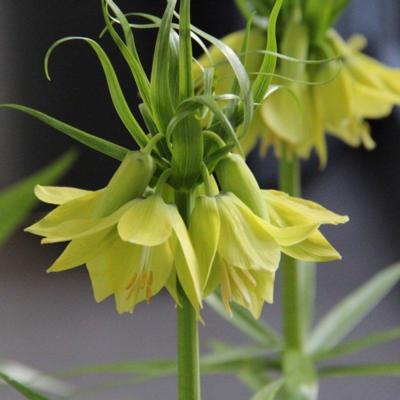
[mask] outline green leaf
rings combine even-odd
[[[252,400],[274,400],[279,391],[283,386],[284,382],[282,379],[268,384],[258,392],[250,399]]]
[[[333,349],[328,352],[317,354],[313,357],[318,360],[318,361],[332,359],[357,352],[389,343],[400,339],[400,327],[392,329],[372,334],[362,338],[346,342],[333,348]]]
[[[107,29],[118,48],[125,59],[131,71],[139,91],[141,97],[149,110],[151,110],[150,87],[150,83],[139,58],[131,28],[127,19],[125,16],[115,3],[111,0],[106,0],[102,2],[103,14],[106,23]],[[110,21],[108,13],[108,7],[110,7],[116,17],[116,19],[121,26],[125,37],[126,45],[120,37],[114,28],[112,21]]]
[[[400,280],[400,264],[398,263],[379,273],[360,288],[347,297],[331,310],[321,321],[314,330],[306,346],[308,354],[316,354],[330,350],[356,326],[389,292]]]
[[[24,220],[29,214],[37,202],[33,192],[34,188],[37,184],[49,185],[57,181],[69,169],[76,158],[76,153],[71,150],[49,166],[34,174],[22,181],[17,183],[1,192],[0,193],[0,244],[6,240]]]
[[[153,112],[153,116],[161,133],[165,133],[168,124],[173,115],[174,110],[170,88],[169,76],[170,72],[170,35],[172,31],[172,23],[173,15],[176,4],[176,0],[169,0],[163,16],[157,37],[156,45],[154,53],[151,80],[151,97]]]
[[[334,378],[345,377],[359,377],[378,376],[385,377],[396,376],[400,376],[400,363],[388,363],[386,364],[370,364],[362,365],[364,364],[354,365],[340,366],[324,367],[320,368],[319,372],[319,376],[323,378],[328,378],[336,377]]]
[[[35,118],[88,147],[117,160],[122,161],[129,150],[124,147],[118,145],[103,139],[67,124],[41,112],[31,108],[15,104],[0,104],[0,108],[8,108],[21,111]]]
[[[27,399],[30,400],[49,400],[49,399],[38,393],[34,391],[27,386],[20,383],[6,375],[1,372],[0,373],[0,379],[15,389]]]
[[[257,321],[243,308],[234,304],[231,304],[233,313],[233,317],[229,319],[222,302],[217,295],[212,295],[207,298],[207,304],[221,316],[231,323],[240,330],[259,343],[267,347],[268,348],[279,349],[281,345],[281,342],[277,334],[269,327],[261,321]]]
[[[94,50],[102,66],[106,79],[113,104],[118,115],[126,128],[138,145],[142,148],[149,142],[146,135],[133,115],[125,98],[115,71],[107,55],[98,43],[90,38],[82,37],[66,37],[55,42],[49,49],[46,54],[45,61],[45,66],[46,76],[50,79],[48,71],[48,65],[50,57],[53,51],[60,45],[67,42],[76,40],[85,42]]]
[[[271,74],[275,71],[277,60],[276,54],[278,49],[276,35],[276,26],[283,0],[277,0],[270,15],[268,26],[268,32],[266,52],[260,69],[260,73],[253,84],[253,95],[255,103],[261,103],[272,81],[272,77]]]
[[[280,361],[273,358],[270,358],[264,350],[257,347],[248,347],[244,348],[221,350],[215,353],[205,355],[201,359],[201,365],[202,373],[206,374],[227,373],[232,373],[250,368],[276,371],[280,369]],[[152,376],[157,377],[173,375],[177,372],[175,360],[153,360],[149,361],[132,361],[100,365],[96,365],[72,369],[61,374],[66,377],[71,376],[99,374],[134,374],[140,376]]]
[[[179,84],[180,102],[194,95],[192,72],[192,42],[190,26],[190,0],[180,0],[180,18],[179,41],[180,45],[179,58]]]

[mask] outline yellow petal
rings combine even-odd
[[[118,224],[118,231],[121,238],[125,241],[146,246],[156,246],[161,244],[168,240],[172,232],[172,227],[170,214],[169,210],[172,206],[167,205],[160,196],[154,195],[144,199],[136,200],[125,214],[121,218]]]
[[[108,244],[112,239],[112,234],[110,234],[110,229],[106,229],[106,230],[90,236],[81,239],[77,239],[68,244],[63,252],[46,272],[58,272],[70,269],[84,264],[89,260],[97,255],[98,251],[108,245]]]
[[[239,268],[249,269],[253,268],[274,271],[278,268],[280,257],[279,247],[266,228],[266,222],[257,216],[243,203],[238,198],[232,194],[227,194],[216,198],[221,220],[221,228],[220,241],[218,247],[218,251],[221,256],[227,263]]]
[[[299,259],[304,261],[321,262],[331,261],[341,259],[340,255],[319,231],[315,232],[304,241],[300,243],[290,247],[282,247],[282,251],[286,254],[294,258]]]
[[[272,217],[276,223],[282,226],[282,222],[286,225],[318,224],[329,224],[336,225],[345,223],[350,219],[346,216],[342,216],[333,212],[314,202],[307,200],[290,196],[284,192],[272,190],[264,190],[263,193],[269,207]],[[278,215],[279,220],[276,219]]]
[[[72,219],[53,225],[52,223],[48,224],[46,218],[33,226],[27,229],[28,231],[47,237],[41,241],[45,244],[62,242],[81,238],[92,235],[99,232],[116,225],[123,214],[131,207],[133,202],[126,204],[117,211],[110,215],[104,218],[98,218]]]
[[[36,197],[43,202],[50,204],[59,205],[64,204],[75,199],[82,197],[89,194],[93,192],[76,188],[65,187],[45,186],[37,185],[34,190]]]
[[[199,270],[199,266],[195,252],[187,229],[179,213],[175,207],[169,208],[174,234],[174,240],[176,252],[175,266],[178,279],[185,293],[195,309],[198,310],[202,303],[201,288],[201,282]]]
[[[207,284],[216,253],[220,234],[220,219],[215,198],[202,196],[197,198],[190,220],[190,227],[189,231],[197,258],[199,264],[199,268],[202,288]]]

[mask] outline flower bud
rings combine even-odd
[[[128,153],[104,190],[101,197],[97,203],[94,212],[94,216],[101,217],[112,213],[133,198],[141,196],[145,190],[154,174],[154,163],[152,157],[139,151]]]
[[[267,206],[262,196],[260,188],[253,174],[242,157],[236,154],[229,154],[228,156],[219,162],[215,170],[220,186],[223,191],[233,193],[241,200],[258,216],[269,222]]]

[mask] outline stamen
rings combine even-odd
[[[146,289],[146,299],[148,304],[150,303],[152,295],[152,291],[153,277],[153,272],[149,272],[148,277]]]
[[[126,287],[127,290],[131,290],[135,284],[137,280],[138,274],[135,272],[132,277],[127,286]]]

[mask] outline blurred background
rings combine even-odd
[[[97,306],[92,297],[89,281],[83,268],[61,274],[46,275],[45,271],[61,248],[40,246],[38,238],[18,232],[0,249],[0,359],[12,359],[50,373],[79,365],[175,356],[175,316],[173,304],[165,295],[156,297],[151,306],[139,306],[134,316],[117,316],[111,299]],[[126,146],[133,146],[112,106],[99,63],[91,50],[83,43],[67,44],[55,52],[50,65],[53,82],[46,81],[43,71],[43,57],[48,47],[60,37],[74,35],[96,38],[103,27],[99,1],[3,0],[1,4],[0,23],[0,102],[16,102],[36,108],[78,127]],[[304,197],[315,200],[336,211],[351,216],[350,224],[325,232],[343,255],[343,261],[319,266],[317,316],[321,316],[341,298],[388,264],[400,259],[400,184],[400,114],[397,110],[389,119],[371,123],[378,148],[373,153],[351,149],[334,139],[330,143],[330,160],[325,171],[319,171],[316,159],[304,165]],[[14,111],[2,110],[0,114],[0,188],[5,187],[51,161],[68,148],[80,146],[38,122]],[[368,53],[393,66],[400,67],[400,3],[396,0],[354,0],[338,26],[344,37],[356,32],[365,34],[369,40]],[[323,380],[321,390],[321,400],[347,399],[358,400],[370,399],[391,400],[399,398],[400,380],[391,378]],[[231,0],[193,0],[193,23],[219,37],[244,26]],[[80,147],[80,158],[62,184],[92,189],[105,184],[117,166],[115,161]],[[121,385],[86,397],[99,400],[176,399],[175,380],[171,378],[136,386]],[[399,289],[396,289],[352,336],[358,336],[367,332],[400,325]],[[233,377],[204,377],[204,400],[246,400],[249,392]],[[247,339],[207,308],[203,314],[207,327],[200,327],[203,351],[211,339],[225,339],[234,345],[247,344]],[[120,75],[127,98],[133,106],[138,99],[126,65],[107,37],[102,42]],[[259,160],[255,152],[249,159],[264,187],[276,187],[276,162],[271,154],[267,160]],[[400,360],[400,346],[395,344],[348,359],[354,362]],[[119,0],[120,7],[127,11],[143,11],[161,15],[165,0]],[[137,43],[146,65],[150,68],[155,32],[137,32]],[[276,306],[266,306],[264,318],[278,329],[280,324],[278,290]],[[1,391],[0,398],[6,400],[20,399],[12,391]],[[32,221],[46,208],[39,208]]]

